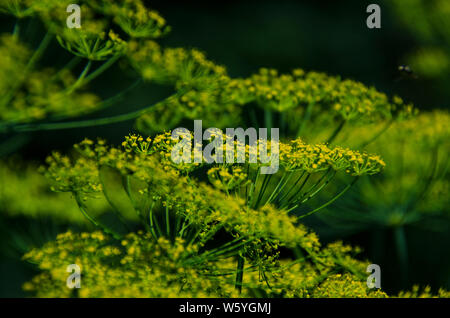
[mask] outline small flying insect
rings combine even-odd
[[[412,70],[409,65],[401,65],[398,67],[398,71],[399,75],[396,79],[395,82],[399,81],[403,79],[417,79],[418,77]]]

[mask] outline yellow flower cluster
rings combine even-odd
[[[344,171],[352,176],[369,175],[378,173],[384,168],[385,163],[379,156],[362,153],[345,148],[337,147],[331,148],[325,144],[311,145],[307,144],[300,138],[286,142],[279,142],[279,153],[280,165],[284,166],[288,171],[292,171],[303,170],[311,173],[323,171],[331,168],[337,171]],[[172,150],[178,141],[173,140],[170,132],[156,136],[152,146],[155,150],[160,153],[164,161],[170,164]],[[246,162],[249,162],[249,158],[253,156],[260,157],[260,153],[262,149],[262,140],[257,140],[256,148],[248,145],[243,145],[237,140],[233,141],[235,156],[236,159],[236,152],[241,147],[245,149]],[[136,146],[139,149],[143,147],[148,149],[148,142],[143,142],[143,138],[135,136]],[[222,135],[223,147],[223,158],[225,158],[227,135]],[[269,141],[267,147],[267,155],[270,156],[271,145]],[[185,166],[190,164],[182,164]]]
[[[251,182],[248,179],[248,175],[241,166],[233,166],[229,167],[225,165],[210,168],[207,173],[209,181],[217,188],[228,191],[241,186],[245,186],[245,183]]]
[[[301,139],[296,139],[287,144],[280,143],[280,156],[281,162],[285,164],[288,170],[305,170],[309,172],[317,172],[331,168],[337,171],[342,170],[353,176],[359,176],[365,174],[369,175],[378,173],[384,168],[385,164],[383,160],[378,155],[370,155],[356,151],[339,147],[331,149],[327,145],[321,144],[312,146],[304,143]]]
[[[82,156],[72,162],[68,157],[55,153],[47,159],[48,167],[45,174],[53,183],[53,189],[57,191],[73,192],[84,196],[93,193],[107,190],[114,185],[102,184],[100,180],[104,171],[103,167],[107,166],[116,170],[125,177],[131,178],[138,186],[134,189],[136,193],[135,201],[139,201],[136,197],[143,198],[148,198],[168,208],[197,226],[204,227],[214,226],[217,222],[232,232],[247,237],[271,237],[289,245],[305,242],[312,249],[317,243],[317,239],[307,236],[305,230],[295,225],[296,221],[294,217],[289,215],[284,211],[279,211],[268,205],[258,210],[249,209],[244,200],[237,198],[231,201],[226,194],[192,178],[180,175],[178,168],[171,165],[163,148],[170,137],[164,135],[155,137],[153,146],[142,152],[139,143],[148,143],[136,136],[127,137],[125,144],[126,149],[130,145],[138,150],[134,152],[123,151],[112,147],[106,147],[102,141],[97,145],[87,139],[75,147]],[[154,151],[154,155],[148,155],[149,151]],[[234,172],[240,171],[235,167]]]
[[[56,193],[48,191],[50,184],[37,170],[37,166],[20,164],[16,160],[15,165],[20,167],[20,169],[12,168],[12,162],[0,162],[0,203],[2,215],[9,217],[25,216],[35,219],[39,219],[48,217],[57,222],[75,224],[86,224],[86,219],[80,212],[78,208],[74,205],[74,201],[69,193]],[[91,205],[91,208],[96,215],[109,208],[107,203],[104,199],[92,201],[96,205]]]
[[[144,79],[154,81],[158,83],[173,83],[179,86],[185,84],[195,82],[196,86],[204,84],[203,80],[210,76],[220,80],[226,75],[226,71],[224,67],[218,65],[207,59],[204,53],[196,49],[172,48],[163,48],[157,43],[151,40],[144,41],[131,41],[128,46],[128,50],[127,55],[130,62],[141,75]],[[218,85],[215,83],[209,83],[212,85]]]
[[[223,284],[223,281],[207,274],[214,271],[215,265],[206,263],[199,267],[194,267],[187,264],[186,260],[196,252],[195,247],[186,247],[184,241],[178,240],[172,244],[163,238],[154,243],[149,236],[141,233],[127,235],[119,246],[110,238],[99,232],[76,234],[70,232],[59,235],[56,241],[48,243],[41,249],[34,250],[24,256],[24,259],[38,264],[42,272],[24,285],[24,289],[34,293],[39,297],[67,297],[74,296],[71,289],[66,287],[67,272],[65,270],[69,264],[78,264],[81,268],[82,281],[83,287],[79,291],[78,297],[220,297],[227,297],[235,295],[234,286],[230,284]]]
[[[150,146],[151,144],[151,139],[152,138],[148,137],[144,140],[145,139],[141,136],[131,135],[125,137],[125,141],[122,142],[122,146],[125,150],[127,152],[133,152],[146,154],[150,154],[151,152]]]
[[[81,114],[90,111],[96,107],[99,101],[95,95],[78,91],[77,94],[72,94],[68,89],[74,84],[75,79],[69,71],[58,73],[51,69],[47,69],[37,70],[29,68],[29,61],[31,57],[31,53],[29,49],[15,37],[11,35],[3,35],[0,39],[0,75],[4,78],[11,78],[8,81],[4,80],[0,82],[0,119],[7,121],[20,122],[30,121],[44,118],[51,115],[67,116]]]
[[[32,292],[39,297],[69,297],[73,296],[86,297],[238,297],[272,296],[277,297],[316,297],[331,296],[364,297],[387,296],[381,292],[369,292],[364,281],[342,268],[344,275],[337,274],[324,280],[325,274],[340,268],[335,265],[319,268],[311,261],[293,262],[289,260],[273,263],[270,268],[265,268],[262,272],[250,265],[246,269],[246,280],[240,295],[234,289],[233,258],[220,258],[210,261],[199,263],[199,257],[209,251],[199,251],[197,246],[191,245],[180,239],[170,242],[163,238],[153,241],[150,235],[142,232],[128,234],[119,244],[107,236],[99,232],[75,234],[71,232],[58,235],[56,240],[26,254],[24,259],[38,265],[42,272],[23,285],[26,291]],[[67,272],[66,267],[70,264],[77,264],[81,268],[82,287],[78,293],[66,287]],[[326,296],[325,285],[330,285],[330,290]],[[342,246],[341,254],[348,250]]]
[[[164,18],[159,15],[156,11],[147,9],[142,1],[128,0],[116,1],[102,0],[100,1],[94,1],[91,5],[105,14],[112,17],[114,22],[121,27],[123,31],[133,38],[158,38],[165,35],[170,31],[170,27],[167,26]]]
[[[64,156],[57,152],[55,152],[45,160],[48,166],[48,167],[45,173],[48,178],[55,181],[51,189],[58,192],[73,192],[87,194],[101,191],[102,189],[99,179],[98,167],[92,164],[92,162],[86,158],[82,157],[78,158],[74,164],[73,164],[68,156]]]
[[[365,281],[357,280],[348,273],[343,275],[339,274],[332,275],[326,278],[316,290],[314,290],[312,297],[319,298],[385,298],[388,296],[383,292],[376,289],[374,290],[368,289]]]
[[[347,121],[354,120],[369,122],[390,118],[393,113],[401,111],[407,114],[412,112],[412,106],[394,102],[390,102],[387,96],[371,87],[366,87],[361,83],[350,80],[342,80],[338,77],[333,77],[322,73],[312,72],[306,73],[300,69],[293,70],[291,74],[278,74],[278,70],[262,68],[260,72],[246,79],[238,79],[232,80],[229,86],[230,94],[242,104],[254,101],[262,108],[279,112],[294,111],[299,108],[305,108],[311,104],[315,114],[327,111],[332,115],[337,115]]]
[[[316,123],[320,122],[320,127],[334,125],[335,121],[365,124],[398,118],[412,117],[416,112],[412,105],[404,103],[402,99],[396,96],[391,100],[384,94],[371,87],[366,87],[361,83],[350,80],[344,80],[321,73],[312,72],[306,73],[298,68],[290,74],[279,74],[275,69],[261,69],[259,73],[246,78],[229,78],[220,66],[215,67],[211,62],[198,62],[199,65],[206,65],[196,72],[195,63],[183,64],[178,61],[191,60],[183,49],[162,49],[152,40],[141,50],[137,50],[137,43],[132,45],[132,62],[145,78],[159,82],[174,82],[179,81],[191,84],[186,91],[182,91],[179,95],[160,104],[147,114],[143,115],[138,121],[138,126],[141,131],[151,133],[173,128],[184,119],[192,119],[203,118],[211,126],[223,128],[231,121],[240,122],[236,114],[247,112],[247,106],[255,104],[267,111],[280,114],[287,125],[289,133],[297,136],[300,128],[304,123],[305,118]],[[178,65],[190,65],[190,68],[182,67]],[[199,80],[194,82],[195,74]],[[162,124],[158,123],[162,117]]]
[[[241,294],[237,293],[234,286],[234,258],[218,258],[208,261],[200,261],[199,256],[206,255],[208,251],[199,250],[197,246],[187,244],[181,238],[171,242],[163,238],[154,241],[150,235],[140,232],[127,234],[122,241],[118,242],[100,232],[84,233],[77,234],[70,232],[58,235],[57,239],[27,253],[23,258],[39,267],[41,272],[23,285],[24,289],[39,297],[165,297],[328,297],[348,297],[369,298],[388,297],[384,292],[367,288],[365,278],[358,276],[364,271],[355,271],[339,263],[338,259],[344,256],[363,269],[368,263],[355,260],[349,253],[352,248],[336,243],[331,249],[327,247],[323,249],[321,263],[304,259],[300,263],[287,259],[269,263],[263,269],[250,262],[245,268],[245,279]],[[66,269],[69,264],[77,264],[81,270],[82,289],[70,289],[66,287],[67,274]],[[431,294],[428,287],[422,291],[416,286],[410,291],[402,292],[396,297],[448,297],[448,291],[440,290],[437,295]]]
[[[442,288],[438,290],[437,294],[435,294],[431,292],[431,287],[427,286],[423,288],[417,285],[414,285],[410,291],[401,291],[398,295],[397,297],[402,298],[450,298],[450,292],[443,289]]]
[[[144,114],[137,119],[136,125],[139,131],[148,134],[152,134],[159,133],[168,129],[177,127],[185,119],[195,120],[201,118],[205,126],[212,127],[230,127],[238,125],[242,122],[242,109],[234,103],[222,89],[214,87],[221,80],[213,80],[203,79],[200,85],[209,85],[211,82],[211,86],[204,89],[194,89],[181,92],[174,96],[172,96],[157,104]]]
[[[286,190],[290,195],[274,205],[284,209],[279,210],[272,206],[274,195],[266,191],[267,184],[255,175],[255,166],[239,164],[215,164],[210,167],[207,176],[211,183],[217,190],[193,177],[204,164],[194,163],[185,163],[175,164],[171,158],[172,149],[176,143],[169,132],[157,136],[152,140],[134,135],[127,136],[122,145],[124,150],[108,146],[101,140],[95,143],[89,140],[85,140],[74,147],[81,156],[73,160],[56,152],[47,159],[48,167],[45,174],[52,181],[54,191],[71,192],[84,199],[101,191],[121,214],[128,215],[135,211],[146,225],[148,221],[149,206],[155,206],[159,209],[166,209],[178,217],[185,219],[194,226],[203,229],[198,238],[209,237],[222,226],[233,235],[237,234],[247,239],[270,238],[292,247],[298,244],[306,247],[312,252],[317,245],[317,239],[306,234],[305,230],[297,225],[296,217],[288,215],[290,208],[296,207],[313,196],[312,191],[318,192],[323,186],[318,182],[305,192],[291,184]],[[324,146],[318,153],[314,147],[304,145],[300,140],[296,140],[287,147],[281,147],[281,162],[290,170],[282,171],[280,182],[286,178],[286,171],[293,173],[300,171],[310,174],[321,171],[326,163],[328,169],[344,170],[353,175],[358,176],[364,173],[373,174],[380,170],[383,162],[378,159],[346,150],[338,150],[334,152]],[[117,187],[122,187],[123,180],[127,180],[123,201],[129,201],[128,205],[119,204],[122,208],[113,203]],[[229,200],[230,190],[235,194],[234,200]],[[271,190],[279,194],[280,185]],[[258,171],[261,164],[255,164]]]
[[[125,49],[126,43],[116,34],[112,30],[112,23],[118,25],[130,38],[157,38],[166,34],[169,30],[164,19],[156,11],[148,9],[141,0],[135,1],[125,0],[119,1],[103,0],[83,1],[77,3],[83,7],[83,28],[70,29],[66,27],[66,9],[72,1],[66,0],[44,0],[40,1],[24,0],[6,0],[0,7],[0,11],[15,15],[20,18],[33,15],[38,15],[50,31],[56,34],[61,45],[72,53],[93,60],[103,60],[120,53]]]

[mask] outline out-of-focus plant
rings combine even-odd
[[[419,228],[427,231],[447,233],[450,228],[449,198],[448,194],[450,183],[449,165],[450,133],[450,115],[444,111],[434,111],[427,113],[422,113],[414,118],[395,123],[382,135],[368,147],[372,151],[380,153],[386,161],[387,167],[383,173],[370,179],[362,178],[361,182],[330,210],[318,216],[329,226],[336,229],[341,233],[383,229],[388,229],[387,233],[393,232],[395,241],[396,253],[403,272],[407,274],[408,262],[408,250],[420,249],[419,247],[409,246],[405,234],[405,230],[412,227]],[[366,128],[355,129],[355,137],[349,143],[357,143],[357,139],[372,133]],[[387,246],[382,244],[387,240],[380,240],[372,244],[380,250],[388,250]]]
[[[44,218],[48,217],[56,221],[79,224],[86,224],[85,218],[80,214],[78,209],[72,207],[73,200],[69,194],[60,193],[56,193],[50,190],[50,184],[42,174],[38,170],[38,166],[24,163],[20,164],[16,160],[13,166],[12,162],[2,162],[0,166],[0,206],[3,214],[12,217],[26,216],[32,218]],[[106,201],[103,205],[100,201],[95,210],[100,212],[106,208]]]
[[[17,19],[12,33],[4,33],[0,38],[0,70],[3,80],[0,84],[0,131],[7,140],[3,143],[2,152],[9,153],[12,144],[17,144],[17,135],[24,132],[93,126],[118,122],[135,118],[146,112],[155,105],[146,106],[138,110],[110,117],[76,121],[66,121],[71,118],[113,106],[144,80],[174,86],[175,94],[162,105],[172,102],[176,96],[192,89],[206,90],[205,84],[210,76],[213,87],[218,85],[213,79],[225,77],[225,69],[206,59],[204,54],[197,50],[175,49],[162,49],[154,40],[166,35],[170,29],[163,18],[156,11],[146,8],[142,1],[109,1],[105,0],[81,1],[82,15],[82,27],[70,29],[66,25],[66,8],[72,1],[54,1],[8,0],[0,3],[0,13],[11,15]],[[102,99],[94,93],[87,91],[91,83],[118,62],[127,69],[137,68],[136,81],[110,97]],[[62,66],[53,65],[45,66],[46,53],[54,53],[54,41],[72,55],[72,59]],[[33,49],[27,34],[23,32],[22,26],[35,23],[46,32],[40,44]],[[151,58],[152,64],[145,60],[146,66],[142,67],[143,58]],[[217,116],[219,113],[217,108],[210,116]],[[199,115],[208,113],[205,107]]]
[[[30,164],[14,158],[0,163],[0,227],[2,234],[2,251],[14,257],[19,256],[33,248],[55,238],[56,234],[65,230],[69,227],[81,229],[91,229],[90,223],[80,213],[78,208],[73,205],[73,199],[69,193],[56,193],[50,190],[50,182],[38,170],[38,164]],[[92,213],[97,217],[104,217],[110,208],[105,200],[96,200],[92,206]]]

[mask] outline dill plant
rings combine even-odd
[[[88,139],[75,146],[78,153],[73,159],[56,153],[47,159],[48,167],[46,174],[53,181],[53,190],[72,193],[82,213],[95,225],[110,235],[110,239],[123,245],[114,252],[119,259],[124,256],[131,262],[130,271],[141,257],[149,257],[153,252],[157,256],[162,254],[153,250],[152,244],[167,246],[171,250],[165,252],[173,264],[160,263],[162,274],[171,278],[169,269],[174,266],[193,270],[190,274],[181,270],[187,282],[185,287],[179,285],[182,280],[180,276],[175,275],[178,281],[162,281],[151,290],[142,289],[149,277],[140,277],[144,281],[135,283],[140,295],[155,296],[173,296],[172,288],[180,289],[192,296],[197,296],[196,290],[204,292],[197,284],[210,287],[203,296],[234,296],[243,294],[254,296],[314,296],[327,295],[324,291],[316,290],[317,286],[328,279],[346,281],[359,287],[353,292],[373,295],[364,286],[364,263],[351,258],[352,249],[339,243],[321,248],[317,237],[298,222],[283,205],[283,200],[271,202],[279,196],[278,188],[266,194],[267,180],[245,173],[251,170],[257,174],[261,164],[231,164],[230,166],[203,164],[174,164],[170,157],[174,143],[169,132],[151,139],[133,135],[127,137],[120,148],[111,147],[101,140],[95,143]],[[330,149],[323,145],[314,147],[303,144],[301,140],[294,140],[291,145],[281,144],[281,165],[291,172],[306,172],[305,176],[331,169],[358,176],[380,172],[384,164],[378,157],[339,148]],[[59,275],[45,265],[63,261],[71,253],[58,250],[68,248],[62,244],[51,256],[45,249],[32,251],[24,257],[37,263],[46,272],[41,276],[57,282]],[[105,197],[117,213],[117,222],[114,227],[90,216],[89,202],[99,195]],[[134,225],[123,218],[123,214],[131,210],[135,212],[140,222],[137,239],[141,248],[148,248],[148,252],[141,254],[133,244],[130,248],[127,233]],[[51,293],[56,291],[42,289],[39,277],[25,287],[40,293]],[[295,259],[280,258],[280,248],[289,249],[296,255]],[[87,241],[77,254],[84,264],[85,251],[91,249]],[[198,174],[204,170],[212,184],[201,183]],[[294,197],[308,193],[294,187],[290,189]],[[84,293],[99,284],[95,275]],[[321,185],[317,183],[309,186],[310,193]],[[294,274],[300,276],[292,283],[288,283]],[[46,245],[51,251],[57,242]],[[100,295],[110,295],[103,287]],[[112,281],[111,284],[128,285],[125,281],[121,283]],[[373,296],[384,296],[379,292],[374,292]],[[284,171],[278,178],[287,178]],[[345,289],[341,289],[341,296],[345,296]],[[341,270],[349,274],[340,276]],[[122,258],[120,264],[128,263]],[[123,272],[122,265],[116,269]],[[180,260],[176,255],[185,255]]]
[[[37,297],[238,297],[388,297],[383,291],[367,289],[365,268],[369,263],[355,258],[361,250],[337,242],[322,247],[316,234],[302,224],[304,218],[326,208],[339,199],[362,178],[380,173],[385,165],[381,157],[335,145],[346,130],[352,132],[354,125],[378,127],[369,131],[355,148],[371,144],[393,124],[416,113],[414,108],[397,97],[391,98],[372,87],[338,77],[296,69],[288,74],[279,74],[277,70],[265,68],[247,78],[231,78],[224,67],[208,60],[204,53],[196,49],[164,47],[157,41],[171,30],[162,16],[145,6],[142,1],[80,0],[84,10],[83,29],[65,28],[65,9],[70,1],[5,0],[0,2],[0,12],[16,18],[12,31],[0,37],[0,71],[2,76],[12,76],[10,81],[0,82],[0,130],[6,141],[0,145],[2,153],[10,153],[21,133],[103,125],[136,119],[136,127],[144,136],[130,134],[118,148],[102,140],[94,141],[87,139],[76,145],[69,156],[54,151],[40,170],[51,183],[51,190],[60,193],[47,201],[40,188],[48,182],[33,176],[35,172],[26,170],[27,182],[14,170],[1,166],[5,179],[14,180],[12,190],[28,183],[22,190],[38,193],[28,199],[38,206],[49,206],[46,211],[18,208],[19,213],[56,215],[72,224],[80,221],[59,195],[63,192],[72,196],[79,211],[92,225],[78,231],[70,230],[24,255],[22,259],[37,266],[40,272],[22,287]],[[230,126],[280,127],[283,139],[280,145],[280,171],[274,175],[260,175],[261,164],[174,164],[169,157],[174,143],[168,132],[179,124],[199,118],[210,126],[222,128]],[[172,86],[173,94],[153,105],[112,117],[78,120],[72,118],[111,107],[142,82]],[[101,98],[90,90],[90,85],[115,63],[134,72],[135,82],[110,98]],[[73,57],[63,67],[45,67],[40,63],[51,45],[56,43]],[[83,274],[83,289],[71,290],[66,287],[66,266],[71,263],[81,264]],[[28,44],[22,27],[31,22],[39,24],[46,31],[37,47]],[[16,202],[15,191],[1,191],[0,202]],[[419,288],[399,296],[419,296]],[[61,212],[52,207],[53,201],[64,205]],[[337,180],[344,180],[344,186],[339,189]],[[310,205],[312,198],[319,199],[319,203]],[[432,296],[426,288],[422,295]],[[442,289],[438,296],[447,296]]]

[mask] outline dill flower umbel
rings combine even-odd
[[[322,251],[316,235],[308,231],[290,212],[311,198],[327,185],[338,170],[356,177],[365,174],[374,174],[382,169],[384,162],[378,157],[337,147],[329,148],[325,145],[311,146],[298,139],[280,146],[280,163],[284,168],[281,174],[270,182],[271,175],[262,176],[259,172],[262,165],[257,163],[240,164],[174,163],[171,159],[171,152],[176,143],[168,132],[152,138],[146,138],[136,135],[127,136],[122,144],[122,148],[110,147],[103,141],[94,142],[87,139],[74,147],[79,155],[73,159],[55,153],[47,159],[48,168],[45,174],[52,182],[54,191],[72,192],[81,211],[92,223],[119,240],[126,236],[126,232],[103,222],[90,214],[86,200],[90,195],[102,193],[118,214],[117,220],[126,224],[128,218],[120,218],[122,214],[136,213],[138,219],[147,232],[148,239],[158,241],[164,238],[173,243],[180,239],[189,246],[196,246],[202,250],[191,262],[216,261],[217,257],[241,259],[238,263],[236,287],[241,291],[250,282],[239,273],[252,269],[246,269],[243,259],[257,267],[259,274],[264,276],[278,257],[278,248],[282,246],[299,252],[303,250],[319,267],[319,272],[326,270],[320,266],[343,266],[348,269],[355,266],[342,261],[334,262],[338,250],[326,249]],[[225,232],[229,240],[220,247],[209,250],[211,239]],[[198,175],[206,167],[206,178],[213,184],[205,184]],[[333,199],[302,217],[316,212],[341,196],[343,191]],[[296,182],[288,183],[292,177],[298,178]],[[246,157],[252,152],[247,146]],[[266,284],[270,288],[271,284],[266,276]],[[310,176],[313,181],[312,185],[307,183]]]
[[[255,127],[261,124],[258,118],[256,106],[264,111],[264,123],[267,128],[273,127],[275,121],[280,123],[282,133],[291,137],[305,136],[311,139],[317,132],[312,127],[332,126],[335,130],[325,139],[319,141],[333,141],[346,123],[367,124],[411,116],[416,112],[412,105],[406,104],[397,96],[391,100],[384,94],[371,87],[367,87],[361,83],[315,72],[306,72],[300,69],[293,70],[291,74],[278,74],[278,70],[262,68],[258,73],[246,78],[229,78],[223,70],[212,72],[215,68],[207,62],[205,66],[196,73],[184,70],[180,66],[174,67],[174,78],[185,75],[184,83],[188,80],[192,82],[193,74],[202,73],[200,82],[204,87],[195,86],[187,88],[178,99],[165,103],[139,118],[138,127],[142,132],[151,133],[161,130],[155,120],[159,116],[168,117],[164,121],[165,129],[171,129],[183,119],[204,118],[209,121],[216,112],[216,105],[222,107],[220,119],[210,122],[210,126],[224,128],[227,122],[221,117],[229,118],[236,112],[248,115],[250,125]],[[153,41],[147,50],[153,54],[137,52],[134,54],[144,61],[139,68],[150,79],[160,81],[164,79],[157,77],[164,73],[159,71],[152,65],[157,65],[156,61],[165,61],[167,65],[179,65],[171,61],[182,60],[182,57],[173,58],[160,53],[159,46]],[[210,79],[215,74],[224,74],[221,81],[215,80],[216,86],[209,85]],[[186,64],[194,69],[196,62]],[[313,125],[307,122],[320,123],[322,125]],[[198,65],[205,65],[203,61]]]

